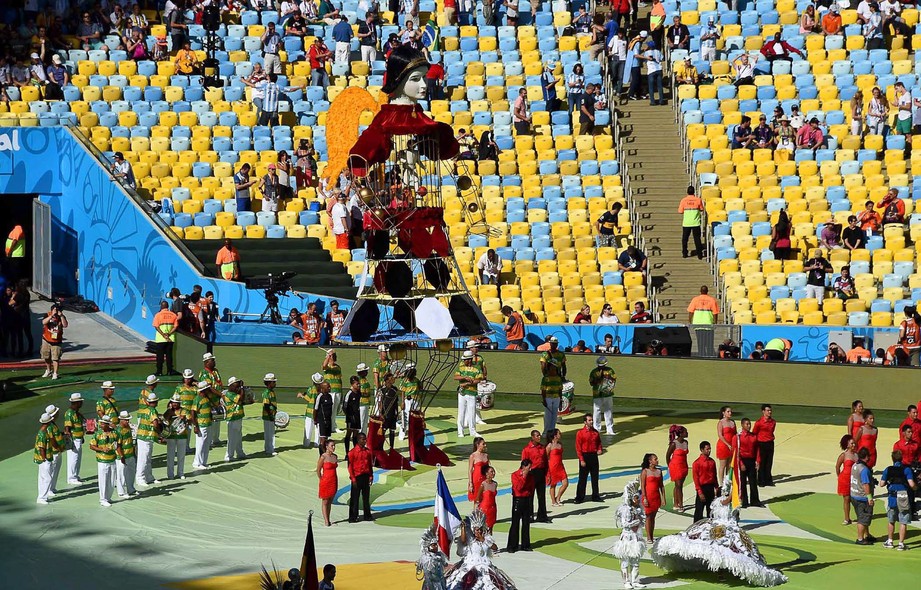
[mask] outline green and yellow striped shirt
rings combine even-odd
[[[114,431],[105,431],[101,429],[95,433],[95,444],[100,450],[96,450],[96,458],[98,463],[114,463],[116,459],[116,450],[117,436]]]
[[[108,416],[117,421],[118,413],[116,404],[114,399],[104,397],[97,401],[96,407],[97,415],[102,411],[102,416]]]
[[[229,390],[225,390],[223,393],[224,404],[225,408],[225,420],[229,421],[240,420],[244,419],[244,406],[240,403],[236,403],[241,394],[237,394]]]
[[[85,435],[84,419],[80,412],[71,408],[66,411],[63,418],[65,428],[70,428],[71,437],[76,440],[83,440]]]
[[[602,396],[599,392],[599,388],[603,381],[607,379],[613,380],[616,384],[616,374],[612,367],[605,366],[601,366],[591,370],[589,377],[589,382],[592,388],[593,397],[609,397],[613,396],[613,391]]]
[[[542,378],[541,385],[542,392],[545,396],[554,397],[561,396],[563,380],[562,373],[562,368],[566,361],[565,356],[562,352],[558,351],[554,352],[548,350],[542,353],[540,359],[546,366],[546,371]]]
[[[369,406],[371,402],[372,392],[372,387],[368,379],[363,377],[359,377],[360,391],[360,398],[359,402],[361,406]]]
[[[180,398],[181,415],[187,418],[189,417],[197,392],[197,388],[193,386],[188,386],[183,383],[176,387],[174,394],[179,394]]]
[[[52,447],[55,454],[61,454],[64,450],[64,435],[63,431],[54,421],[48,424],[48,432],[52,439],[53,443]]]
[[[379,377],[379,381],[381,386],[383,386],[383,377],[389,370],[391,360],[382,360],[378,358],[372,365],[372,374],[377,373]]]
[[[418,394],[420,385],[418,379],[404,379],[400,385],[400,389],[405,397],[410,398],[415,398]]]
[[[313,416],[314,411],[316,404],[316,400],[318,393],[316,385],[310,385],[304,393],[304,402],[306,403],[305,416]]]
[[[216,368],[212,371],[203,368],[200,372],[198,377],[198,381],[205,381],[209,383],[216,393],[217,392],[223,389],[223,382],[219,372]]]
[[[33,459],[36,464],[41,464],[45,461],[51,461],[53,456],[53,452],[50,445],[50,437],[46,429],[40,429],[36,435],[34,448]],[[45,459],[42,458],[42,450],[44,450],[45,455]]]
[[[158,416],[155,407],[146,406],[138,410],[137,415],[138,420],[137,439],[153,442],[157,441],[157,436],[154,423]]]
[[[138,409],[140,410],[147,407],[147,399],[149,394],[154,393],[153,390],[149,389],[145,387],[141,391],[139,397],[139,402]]]
[[[461,364],[458,368],[456,375],[470,379],[482,379],[482,374],[479,368],[475,365],[468,366]],[[477,385],[473,385],[468,382],[459,382],[460,392],[464,395],[477,395]]]
[[[263,420],[274,422],[277,410],[277,400],[275,391],[266,387],[262,394],[262,401],[263,405],[262,416]]]
[[[335,364],[330,367],[324,369],[324,380],[330,384],[332,394],[342,393],[342,374],[341,367],[337,364]]]
[[[212,408],[212,403],[210,397],[203,396],[199,394],[194,401],[193,408],[197,414],[197,422],[199,427],[210,427],[212,424],[212,416],[211,412]]]
[[[127,458],[136,457],[135,443],[130,426],[124,426],[119,425],[114,432],[115,432],[118,446],[121,450],[123,457]]]

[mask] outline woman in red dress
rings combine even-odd
[[[548,470],[546,480],[546,484],[550,486],[550,494],[553,506],[557,507],[562,506],[561,498],[568,486],[568,478],[563,461],[563,448],[560,442],[561,434],[560,429],[553,429],[550,434],[550,443],[546,446],[546,450],[548,457]],[[557,484],[559,484],[559,489],[557,492]]]
[[[852,404],[852,413],[848,419],[848,434],[857,439],[858,430],[864,423],[864,407],[861,400],[855,400]]]
[[[877,450],[876,446],[878,433],[878,429],[875,426],[875,418],[871,410],[864,410],[864,422],[858,430],[858,436],[855,437],[857,441],[857,450],[865,448],[869,451],[870,455],[866,463],[867,466],[872,469],[875,465],[877,460]]]
[[[669,432],[669,441],[666,457],[670,478],[674,484],[673,495],[673,506],[675,510],[684,511],[683,498],[683,486],[689,471],[687,458],[689,449],[687,440],[688,432],[683,425],[671,425]]]
[[[837,494],[843,497],[844,520],[842,524],[847,525],[852,524],[851,515],[850,490],[850,483],[851,469],[858,459],[856,443],[854,438],[849,434],[843,436],[840,442],[840,446],[843,451],[839,456],[836,463],[835,470],[838,482],[837,487]]]
[[[494,479],[495,477],[495,469],[488,465],[482,465],[483,479],[477,492],[475,500],[479,508],[486,516],[486,525],[491,535],[495,523],[497,519],[497,506],[496,502],[497,488],[497,484]]]
[[[644,456],[639,477],[641,492],[641,503],[646,515],[646,534],[648,543],[652,543],[655,526],[655,519],[657,511],[665,504],[665,493],[662,473],[658,466],[658,456],[647,452]]]
[[[335,452],[335,442],[327,440],[326,443],[325,451],[320,457],[317,464],[316,472],[319,477],[319,481],[318,496],[321,500],[321,509],[324,520],[326,526],[331,526],[330,515],[332,501],[338,489],[338,482],[336,470],[338,465],[338,458]]]
[[[722,482],[732,457],[736,442],[737,432],[736,424],[732,417],[732,408],[729,406],[723,406],[720,411],[721,418],[717,426],[718,441],[716,446],[718,465],[718,482]]]
[[[472,502],[476,503],[476,497],[480,484],[483,480],[483,474],[482,467],[489,464],[489,458],[487,452],[487,446],[483,437],[477,436],[473,442],[473,453],[469,456],[468,463],[468,500]]]

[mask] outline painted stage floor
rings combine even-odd
[[[36,506],[36,469],[29,450],[0,461],[0,564],[5,587],[89,589],[122,588],[253,589],[260,566],[285,570],[299,565],[308,511],[313,509],[318,564],[335,563],[339,569],[336,590],[418,589],[414,566],[421,530],[431,522],[436,470],[425,466],[406,472],[376,472],[372,493],[376,522],[347,524],[348,479],[344,463],[339,470],[340,491],[333,506],[334,527],[323,527],[317,498],[316,451],[301,448],[303,406],[282,405],[293,417],[290,428],[277,435],[278,457],[262,455],[262,424],[252,406],[244,423],[245,460],[223,464],[224,448],[212,451],[211,470],[192,472],[191,457],[186,458],[187,480],[165,480],[164,446],[155,446],[154,473],[163,482],[146,489],[139,498],[115,502],[110,509],[99,507],[93,453],[85,452],[81,475],[87,482],[77,488],[61,483],[62,492],[47,506]],[[775,469],[777,486],[762,491],[768,507],[742,510],[742,520],[770,564],[789,576],[788,588],[839,590],[856,586],[859,577],[886,585],[907,584],[915,580],[915,552],[900,553],[877,546],[855,547],[853,526],[844,526],[833,470],[844,417],[834,418],[835,425],[799,423],[800,409],[775,407],[778,432]],[[533,553],[500,554],[494,560],[523,590],[622,588],[618,562],[609,552],[618,532],[613,517],[625,483],[636,476],[644,452],[657,452],[664,463],[668,426],[677,421],[688,426],[692,450],[702,438],[714,439],[717,420],[694,412],[645,412],[635,409],[615,416],[617,436],[602,438],[608,449],[601,459],[603,503],[572,504],[578,467],[573,448],[575,433],[581,426],[581,413],[562,418],[566,463],[571,482],[563,507],[552,509],[553,523],[532,525]],[[516,467],[531,428],[540,426],[537,400],[499,396],[497,409],[484,413],[488,424],[482,428],[500,487],[496,542],[504,548],[510,512],[509,475]],[[437,443],[456,463],[443,469],[462,515],[472,508],[466,500],[466,462],[472,439],[457,440],[451,407],[431,407],[428,422]],[[713,588],[742,585],[733,580],[719,581],[715,575],[669,575],[645,558],[640,571],[649,587]],[[691,523],[691,514],[671,511],[672,484],[667,485],[668,510],[659,515],[656,537],[683,529]],[[888,449],[895,439],[895,422],[880,429],[880,449]],[[137,389],[119,388],[119,398],[130,411],[136,409]],[[886,528],[878,506],[872,534],[884,537]],[[44,402],[64,405],[65,391],[43,394]],[[909,533],[909,548],[921,549],[921,536],[913,526]],[[79,386],[87,397],[99,394],[95,386]],[[694,499],[690,477],[685,488],[686,501]],[[0,418],[0,430],[14,417]]]

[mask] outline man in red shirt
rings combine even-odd
[[[426,97],[429,102],[436,100],[444,100],[444,89],[443,85],[445,77],[445,69],[440,63],[436,62],[430,65],[426,77]]]
[[[711,444],[707,441],[702,441],[699,446],[701,454],[694,462],[692,466],[692,477],[696,493],[695,503],[694,520],[696,522],[702,519],[705,509],[708,517],[712,514],[710,505],[716,496],[717,488],[717,474],[715,461],[710,457],[711,451]]]
[[[758,452],[760,456],[760,466],[758,472],[758,485],[762,487],[773,487],[774,485],[772,473],[776,422],[772,417],[772,407],[768,404],[761,405],[762,416],[753,425],[752,432],[756,435],[758,443]]]
[[[359,522],[358,512],[359,494],[363,497],[363,521],[373,521],[370,509],[370,491],[373,463],[373,454],[367,446],[367,436],[359,432],[356,446],[351,449],[348,454],[348,471],[351,483],[349,506],[349,523]]]
[[[747,417],[741,420],[742,431],[739,435],[740,477],[740,490],[742,507],[755,506],[759,507],[763,506],[759,498],[757,477],[760,460],[757,437],[752,432],[752,423]]]
[[[899,430],[901,432],[905,426],[909,426],[912,431],[912,440],[921,446],[921,420],[918,419],[917,405],[912,404],[907,407],[907,416],[900,425]],[[910,461],[904,461],[904,452],[903,455],[903,462],[910,465]]]
[[[326,62],[332,55],[332,54],[321,37],[316,37],[308,52],[308,59],[311,70],[311,85],[325,87],[329,86],[329,78],[325,66]]]
[[[535,482],[530,473],[531,463],[529,459],[523,459],[520,464],[520,469],[512,473],[511,477],[512,489],[512,512],[511,523],[508,536],[507,553],[516,553],[519,548],[524,551],[532,551],[530,543],[530,524],[533,508],[533,496],[535,488]],[[519,529],[520,531],[520,546],[519,543]]]
[[[591,475],[592,485],[592,491],[591,502],[601,502],[598,487],[599,468],[598,455],[604,453],[599,433],[593,426],[593,418],[592,414],[585,414],[584,419],[584,427],[576,433],[576,453],[579,460],[579,473],[576,494],[575,503],[580,504],[585,500],[586,481],[589,474]]]
[[[902,438],[893,445],[892,451],[901,451],[903,457],[902,462],[905,466],[909,466],[919,459],[918,454],[919,444],[913,440],[914,436],[914,431],[912,427],[908,425],[903,425],[900,430]]]
[[[530,461],[530,472],[535,484],[535,489],[537,501],[537,512],[535,520],[537,522],[547,523],[551,522],[547,515],[545,495],[546,497],[546,485],[537,485],[537,482],[545,482],[548,464],[545,447],[541,444],[541,433],[537,430],[532,430],[530,434],[531,438],[522,451],[521,456],[522,461],[526,459]]]

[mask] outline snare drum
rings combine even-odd
[[[598,392],[600,396],[607,397],[613,395],[616,384],[616,380],[609,378],[604,378],[598,387]]]
[[[494,404],[494,397],[497,386],[494,382],[486,380],[488,381],[482,381],[477,385],[478,393],[477,398],[480,409],[483,410],[492,408]]]
[[[275,426],[279,429],[283,429],[287,427],[290,421],[290,417],[289,414],[283,411],[277,411],[275,415]]]
[[[243,398],[243,405],[250,405],[255,403],[255,396],[253,391],[248,387],[244,387]]]
[[[173,433],[177,435],[183,435],[187,430],[187,424],[184,418],[177,416],[171,420],[170,427]]]
[[[211,412],[213,421],[220,421],[224,420],[226,413],[226,409],[223,401],[218,405],[212,407]]]
[[[575,410],[573,401],[574,399],[574,383],[571,381],[565,381],[563,384],[559,410],[559,414],[562,415],[570,414]]]

